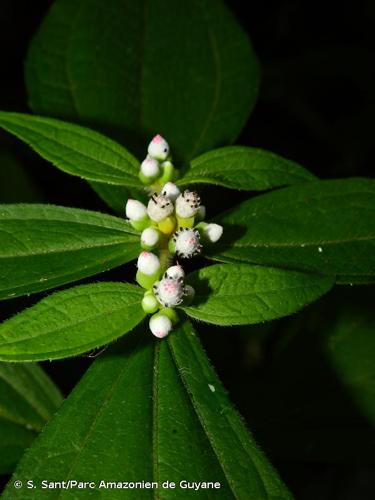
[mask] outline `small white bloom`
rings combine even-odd
[[[127,203],[126,204],[126,210],[125,208],[127,218],[134,221],[139,221],[146,217],[147,215],[147,210],[145,205],[139,201],[137,200],[132,199],[128,199]]]
[[[158,257],[154,254],[150,252],[144,251],[139,254],[137,264],[138,270],[142,273],[146,275],[152,275],[156,273],[160,268],[160,262]]]
[[[206,238],[211,242],[214,243],[218,241],[221,237],[223,233],[223,228],[222,226],[215,223],[209,223],[203,227],[203,233]]]
[[[149,201],[147,208],[147,212],[150,218],[151,219],[156,222],[160,222],[161,221],[173,213],[174,209],[173,204],[169,198],[163,195],[158,195],[154,194]]]
[[[189,218],[194,216],[197,212],[199,208],[200,204],[200,198],[196,192],[192,192],[186,189],[176,200],[176,213],[179,217],[184,218]]]
[[[164,338],[169,334],[172,329],[172,322],[167,316],[160,314],[152,316],[149,322],[149,326],[151,331],[153,335],[159,338]]]
[[[194,256],[200,253],[202,246],[200,243],[200,236],[198,230],[194,229],[186,228],[182,228],[174,234],[173,238],[176,254],[184,258],[189,258]]]
[[[160,238],[160,234],[159,231],[154,228],[150,227],[144,229],[141,235],[141,243],[147,247],[151,247],[149,248],[155,247],[158,243]]]
[[[185,273],[182,267],[182,266],[177,264],[177,265],[172,266],[167,269],[164,275],[165,277],[180,281],[184,281],[183,280],[185,276]]]
[[[169,146],[167,142],[162,136],[158,134],[153,138],[148,147],[148,154],[153,158],[160,161],[166,160],[169,154]]]
[[[160,173],[160,169],[158,160],[155,159],[148,156],[142,163],[140,168],[142,173],[145,177],[151,177],[149,178],[157,177]]]
[[[161,191],[162,195],[168,197],[173,203],[181,193],[178,187],[172,182],[167,182],[163,187]]]
[[[169,277],[163,277],[160,281],[153,286],[153,290],[156,297],[160,304],[166,307],[172,307],[181,304],[183,299],[184,293],[184,288],[182,282]]]

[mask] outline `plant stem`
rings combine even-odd
[[[161,242],[159,253],[159,258],[161,266],[162,272],[163,273],[166,271],[170,264],[172,257],[171,253],[169,252],[168,245],[168,240],[167,238],[163,238]]]

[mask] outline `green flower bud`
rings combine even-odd
[[[145,313],[150,314],[155,313],[159,308],[159,304],[152,291],[151,290],[147,290],[144,295],[141,304],[143,309]]]
[[[153,227],[149,227],[145,229],[144,229],[141,235],[141,247],[146,250],[151,250],[158,246],[159,243],[161,238],[161,234],[159,230]]]

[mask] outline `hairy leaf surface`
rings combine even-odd
[[[193,273],[188,277],[188,281],[193,287],[196,293],[192,305],[181,307],[189,316],[210,323],[221,325],[253,324],[275,319],[292,314],[317,299],[332,287],[334,280],[330,277],[279,269],[243,264],[222,264],[207,267]]]
[[[291,498],[286,489],[246,429],[240,416],[233,407],[222,385],[208,359],[202,347],[190,322],[186,321],[168,337],[169,346],[183,382],[202,425],[219,460],[224,473],[236,498],[278,498],[282,499]]]
[[[0,298],[4,299],[45,290],[89,276],[112,268],[136,258],[139,251],[139,237],[136,231],[125,221],[115,217],[91,211],[48,205],[0,205]]]
[[[186,185],[191,183],[198,184],[202,183],[219,185],[234,189],[245,190],[265,190],[280,186],[310,181],[316,179],[312,174],[296,163],[264,150],[247,147],[235,146],[229,146],[207,152],[191,161],[188,171],[179,181],[179,185]]]
[[[126,481],[155,481],[160,485],[158,489],[122,490],[121,498],[169,499],[184,498],[221,498],[226,500],[238,498],[246,491],[253,493],[257,500],[275,499],[289,499],[290,495],[244,428],[242,422],[232,407],[196,339],[188,340],[193,331],[189,325],[179,327],[169,341],[156,341],[139,329],[105,355],[96,360],[55,417],[24,457],[4,494],[4,498],[21,499],[35,498],[35,491],[25,490],[21,492],[14,489],[12,482],[32,477],[37,485],[44,477],[65,479],[90,477],[94,481],[124,481],[124,472]],[[220,482],[220,489],[192,491],[180,488],[180,480]],[[49,490],[48,498],[69,498],[70,494],[68,490]],[[185,355],[181,350],[186,348],[198,358],[187,368]],[[161,484],[168,480],[176,483],[176,489],[162,489]],[[118,491],[109,488],[105,497],[118,499]],[[239,447],[235,455],[243,460],[237,465],[232,457],[233,446]],[[87,490],[86,496],[96,498],[101,490]],[[205,397],[209,406],[203,412],[202,404]],[[201,388],[196,387],[195,377],[200,379]],[[217,393],[208,388],[212,382]],[[217,419],[216,424],[211,421],[214,413]]]
[[[141,186],[138,178],[139,164],[138,160],[123,147],[105,136],[87,128],[55,119],[19,113],[0,112],[0,126],[29,145],[44,158],[63,171],[90,181],[126,186]]]
[[[28,361],[54,359],[58,359],[76,355],[101,346],[112,341],[133,329],[145,317],[141,306],[142,292],[140,288],[126,283],[108,283],[107,282],[79,286],[53,294],[43,299],[38,303],[4,322],[0,326],[0,360],[9,361]]]
[[[217,221],[225,226],[223,238],[212,247],[212,257],[218,260],[243,262],[284,267],[328,274],[337,274],[339,282],[345,283],[369,282],[375,279],[375,180],[362,178],[339,180],[315,181],[303,185],[293,186],[255,197],[247,201],[218,217]]]
[[[27,60],[26,71],[27,85],[32,109],[36,112],[85,123],[123,138],[124,143],[143,152],[150,135],[158,132],[166,136],[178,158],[188,160],[210,148],[233,141],[240,132],[255,101],[259,77],[258,66],[247,36],[222,2],[214,0],[176,2],[172,0],[132,1],[109,0],[104,3],[97,0],[64,0],[56,0],[34,39]]]

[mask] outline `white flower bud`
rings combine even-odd
[[[177,265],[172,266],[167,269],[164,275],[166,278],[175,279],[173,280],[183,281],[184,277],[185,277],[185,273],[182,267],[182,266],[177,264]]]
[[[154,178],[156,178],[160,173],[160,169],[158,160],[155,159],[148,156],[142,163],[140,168],[142,173],[145,177]]]
[[[194,256],[200,253],[202,246],[200,243],[200,236],[198,230],[190,228],[182,228],[176,232],[173,237],[173,241],[176,253],[180,256],[184,258],[189,258]]]
[[[161,191],[162,195],[168,197],[173,203],[181,193],[178,187],[172,182],[167,182],[163,187]]]
[[[147,212],[151,220],[157,222],[161,221],[173,213],[174,209],[173,204],[169,198],[163,195],[158,195],[154,194],[149,201],[147,208]]]
[[[169,146],[165,139],[160,135],[158,134],[153,138],[148,147],[148,154],[153,158],[160,161],[166,160],[169,154]]]
[[[165,307],[172,307],[181,304],[184,294],[184,288],[182,282],[169,277],[163,277],[160,281],[153,286],[153,291],[159,303]]]
[[[223,233],[223,228],[222,226],[215,223],[208,223],[208,224],[204,226],[202,230],[204,235],[207,239],[208,240],[213,243],[217,242],[221,237]]]
[[[147,216],[147,210],[145,205],[144,204],[137,200],[132,199],[128,199],[127,203],[126,204],[126,210],[125,208],[127,218],[134,221],[139,221],[143,219]]]
[[[158,257],[154,254],[150,252],[144,251],[139,254],[137,264],[138,270],[142,273],[146,275],[152,275],[156,273],[160,270],[160,262]]]
[[[150,318],[149,325],[151,331],[153,335],[159,338],[164,338],[169,334],[172,329],[172,321],[167,316],[160,314],[156,314]]]
[[[186,189],[176,200],[176,213],[178,217],[185,218],[189,218],[194,216],[197,212],[200,205],[200,198],[196,192],[192,192]]]
[[[145,229],[144,229],[141,235],[141,244],[145,247],[153,248],[157,245],[160,239],[160,232],[154,228],[153,227],[149,227]]]

